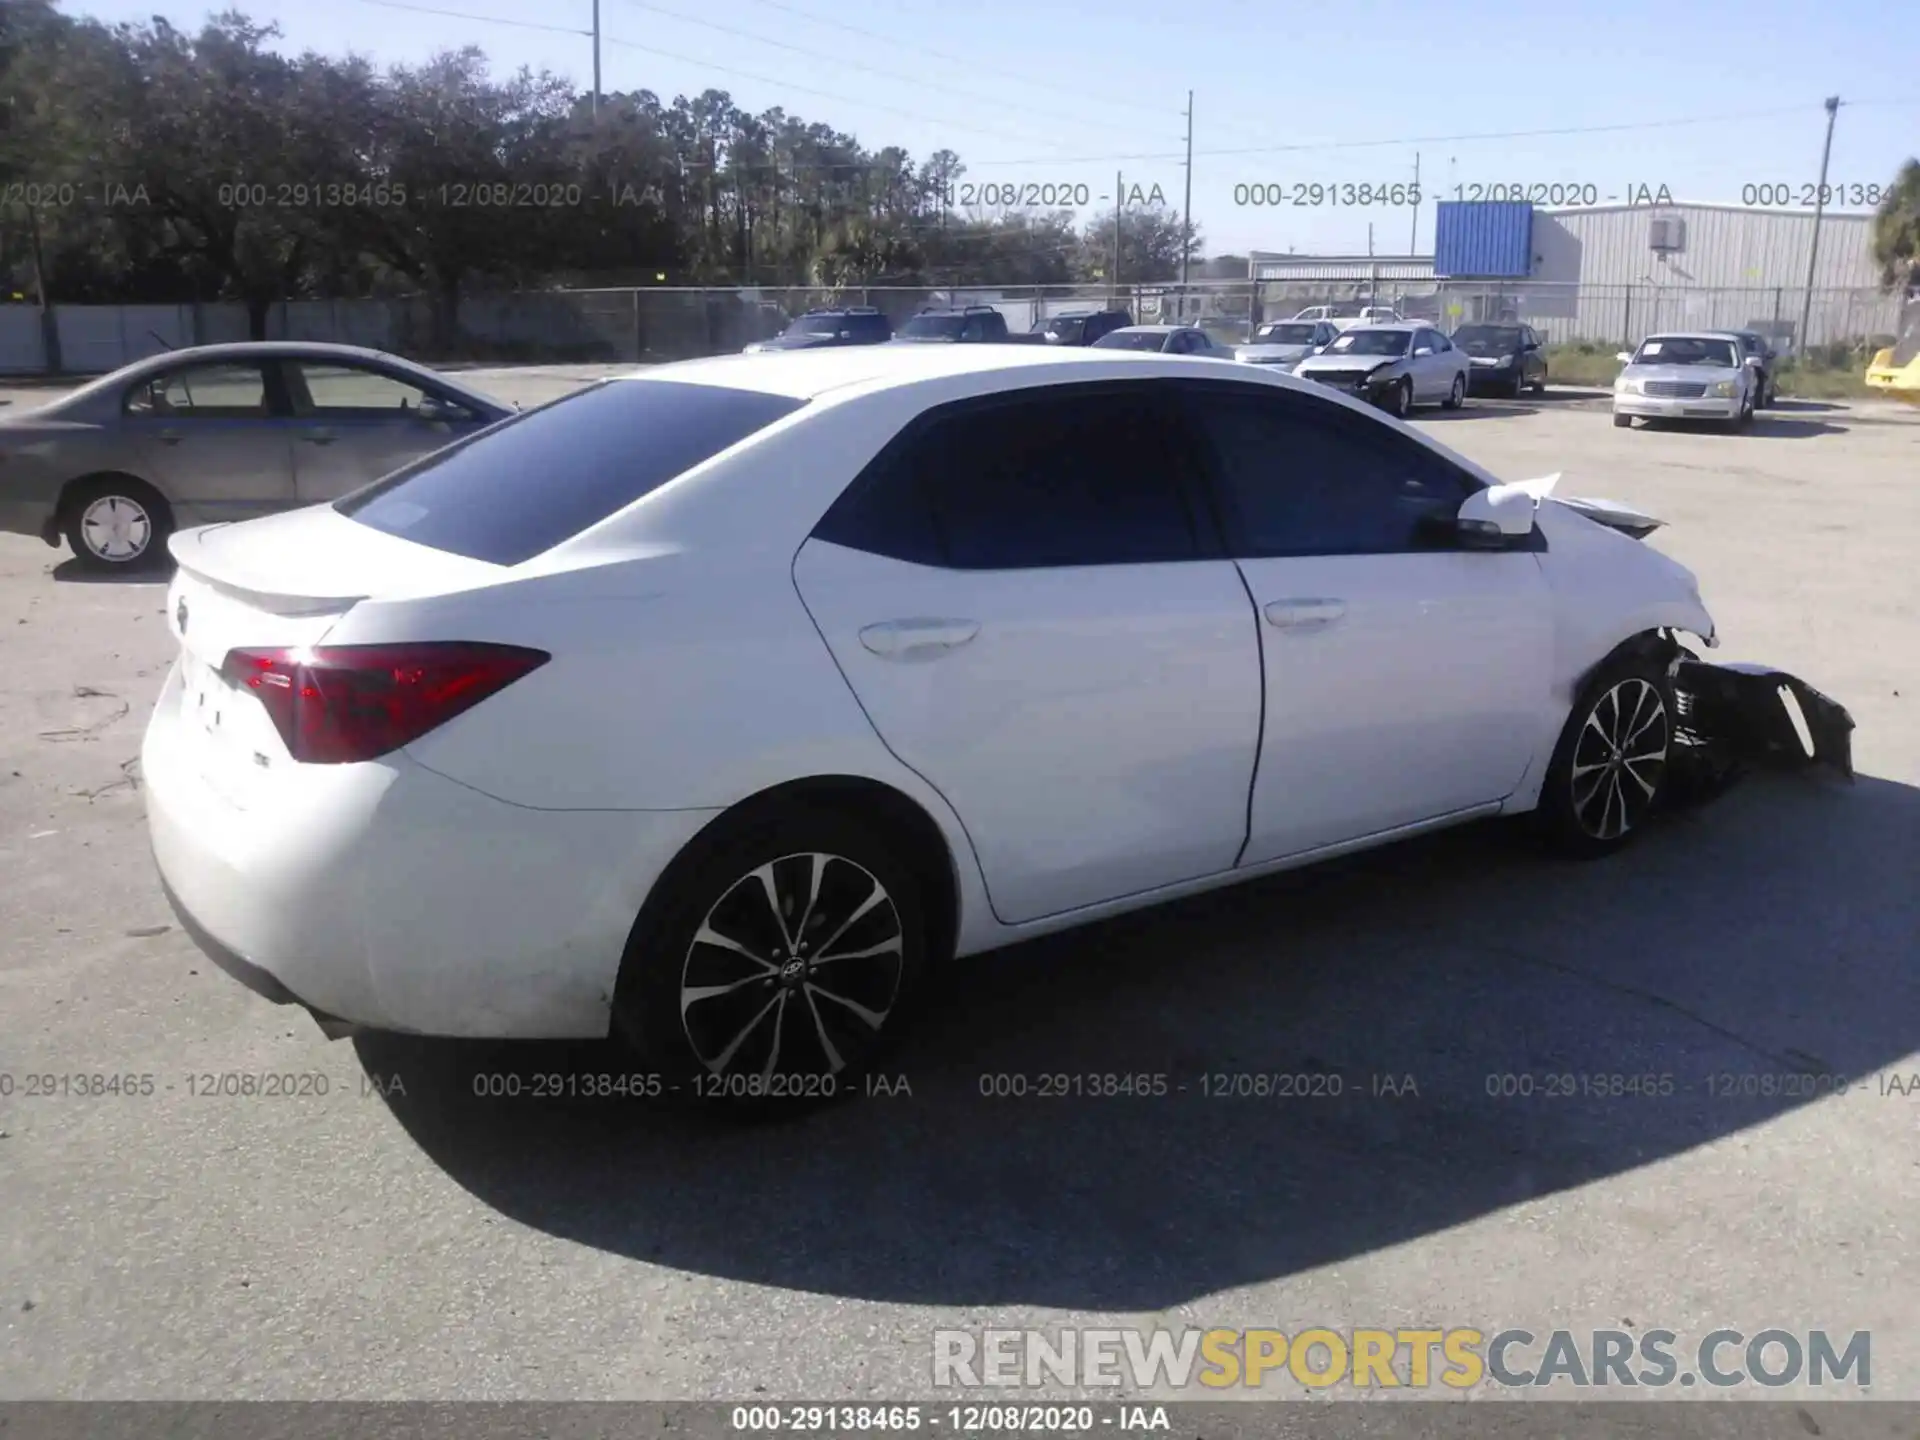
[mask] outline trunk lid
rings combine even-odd
[[[180,649],[177,687],[164,693],[161,704],[176,704],[183,750],[204,781],[243,810],[257,802],[265,788],[294,764],[262,703],[223,673],[225,659],[234,648],[314,647],[360,601],[445,593],[498,577],[500,568],[415,544],[359,524],[324,505],[250,521],[203,527],[174,534],[168,546],[178,566],[165,602],[167,625]]]

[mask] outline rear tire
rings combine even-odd
[[[705,843],[690,870],[666,875],[658,912],[643,916],[628,946],[614,1000],[614,1032],[637,1050],[640,1063],[680,1094],[746,1112],[804,1110],[854,1093],[908,1019],[927,967],[928,929],[920,884],[897,835],[850,813],[794,802],[719,822],[727,828]]]
[[[1665,797],[1676,710],[1671,684],[1661,663],[1642,654],[1627,653],[1605,663],[1582,689],[1548,767],[1535,820],[1553,849],[1574,859],[1594,859],[1615,852],[1636,837]]]
[[[62,498],[62,530],[75,559],[83,569],[93,573],[133,572],[153,567],[166,552],[166,540],[173,528],[173,516],[167,501],[148,485],[132,477],[102,476],[74,483]]]

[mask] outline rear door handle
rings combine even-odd
[[[888,659],[913,660],[935,658],[969,642],[978,634],[981,627],[975,620],[927,618],[899,620],[868,625],[859,632],[860,641],[870,652]]]
[[[1284,599],[1272,602],[1263,608],[1268,623],[1280,628],[1297,629],[1323,628],[1339,621],[1346,613],[1346,602],[1336,599],[1312,597]]]

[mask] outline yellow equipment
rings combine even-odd
[[[1880,350],[1872,358],[1865,375],[1866,386],[1888,397],[1920,406],[1920,289],[1910,293],[1904,306],[1898,337],[1894,346]]]

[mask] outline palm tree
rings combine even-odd
[[[1903,165],[1875,217],[1872,228],[1873,256],[1882,269],[1882,283],[1886,289],[1901,293],[1920,280],[1920,159],[1910,159]]]

